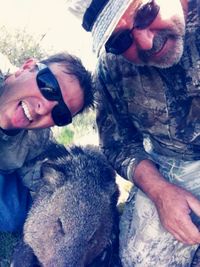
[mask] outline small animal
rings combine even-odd
[[[98,265],[97,261],[98,257],[101,261],[106,248],[111,247],[114,229],[117,229],[118,219],[118,215],[116,206],[119,192],[115,180],[115,173],[112,168],[97,147],[91,146],[82,147],[80,146],[74,146],[67,148],[61,145],[54,143],[50,143],[46,151],[37,160],[42,161],[42,171],[37,193],[32,206],[25,222],[23,232],[23,239],[17,247],[16,247],[11,265],[13,267],[31,267],[35,266],[52,267],[74,267],[97,266],[111,266],[109,262]],[[31,162],[34,167],[35,162]],[[94,261],[96,265],[91,265]]]

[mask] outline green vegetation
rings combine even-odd
[[[89,134],[93,133],[94,135],[96,134],[95,119],[95,111],[91,110],[80,115],[78,115],[73,119],[73,123],[67,126],[59,128],[60,127],[54,127],[53,131],[54,135],[58,142],[63,143],[61,144],[67,145],[71,144],[75,142],[81,138],[88,135]]]
[[[26,59],[34,57],[38,59],[40,59],[46,56],[47,56],[47,52],[43,50],[40,46],[40,42],[41,42],[45,35],[41,36],[38,36],[37,39],[28,33],[24,30],[20,30],[16,29],[15,31],[9,31],[5,26],[1,26],[3,27],[0,27],[0,52],[8,57],[10,61],[13,65],[18,67],[22,65]]]
[[[61,131],[57,136],[57,138],[56,138],[59,143],[63,143],[61,144],[67,145],[73,142],[74,136],[74,131],[69,128],[65,127],[64,128],[63,127]]]

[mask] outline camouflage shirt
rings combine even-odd
[[[36,172],[36,168],[29,169],[27,168],[24,169],[23,167],[26,162],[33,159],[42,153],[48,141],[52,136],[50,129],[25,130],[16,131],[15,135],[13,131],[7,132],[0,129],[0,173],[10,173],[18,170],[20,174],[24,176],[23,179],[27,178],[26,179],[26,185],[31,188],[32,181]],[[2,86],[5,78],[11,70],[14,70],[13,66],[10,64],[4,56],[0,54],[0,86]]]
[[[195,160],[200,159],[200,0],[191,0],[189,3],[189,8],[186,29],[184,52],[179,63],[169,68],[163,69],[155,67],[143,66],[137,66],[120,56],[116,56],[111,54],[103,54],[99,60],[95,74],[99,95],[97,121],[100,138],[100,144],[104,152],[113,166],[123,177],[131,179],[131,174],[136,166],[140,161],[149,157],[143,148],[144,137],[148,137],[151,141],[155,150],[160,153],[165,155],[174,156],[187,160]]]

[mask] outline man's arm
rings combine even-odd
[[[97,122],[100,138],[100,144],[104,153],[114,168],[121,176],[134,182],[154,203],[158,211],[161,222],[165,228],[179,240],[184,243],[191,244],[195,244],[200,243],[200,235],[198,229],[192,222],[190,216],[190,212],[193,211],[200,216],[200,202],[193,196],[185,190],[166,181],[154,165],[152,161],[150,161],[150,156],[145,153],[143,146],[143,136],[139,133],[126,113],[122,110],[116,110],[116,104],[120,106],[120,103],[116,103],[120,99],[117,99],[117,94],[121,85],[114,83],[111,77],[107,76],[109,72],[102,63],[99,73],[101,76],[98,86],[99,91],[102,98],[99,102],[97,118]]]
[[[95,80],[98,93],[97,106],[97,123],[100,141],[100,145],[104,153],[116,171],[123,177],[127,179],[132,178],[128,176],[129,171],[129,167],[131,164],[131,171],[140,161],[144,159],[148,159],[148,156],[143,147],[143,136],[139,133],[137,129],[132,122],[129,115],[125,109],[124,101],[120,94],[119,90],[121,81],[117,79],[110,77],[110,73],[107,68],[106,64],[102,59],[102,63],[100,60],[99,66],[96,73]],[[115,62],[111,62],[114,69]],[[114,75],[117,77],[117,73]]]
[[[176,239],[186,244],[192,245],[193,244],[200,244],[200,234],[198,229],[192,222],[190,216],[190,212],[192,211],[200,217],[200,203],[192,194],[181,188],[177,186],[166,181],[157,169],[153,163],[149,160],[145,160],[140,162],[136,168],[133,176],[133,180],[136,185],[152,200],[156,207],[162,224]]]

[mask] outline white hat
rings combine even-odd
[[[82,24],[83,28],[87,31],[91,31],[93,38],[93,51],[98,55],[115,28],[119,21],[122,16],[130,4],[134,0],[68,0],[68,7],[71,12],[76,16],[82,19]]]

